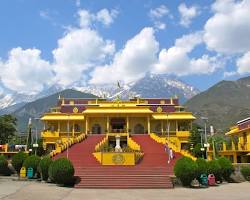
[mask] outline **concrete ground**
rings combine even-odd
[[[196,189],[184,188],[178,187],[174,189],[104,189],[79,189],[59,187],[53,184],[42,183],[34,181],[14,181],[10,178],[0,178],[0,198],[5,200],[9,199],[14,200],[14,199],[23,200],[62,200],[60,199],[69,200],[75,199],[100,200],[147,200],[145,199],[154,200],[167,200],[165,199],[172,200],[170,199],[179,200],[224,200],[250,200],[250,191],[249,193],[250,186],[250,182],[236,183],[225,183],[218,186],[208,188],[204,189]]]

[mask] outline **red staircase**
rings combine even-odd
[[[73,146],[69,149],[69,158],[72,162],[75,168],[75,176],[80,177],[80,182],[75,185],[76,188],[172,188],[173,186],[169,175],[173,175],[173,166],[176,159],[169,164],[167,162],[168,158],[163,145],[156,142],[147,135],[135,135],[131,138],[138,143],[144,153],[144,156],[140,163],[135,166],[103,166],[95,159],[93,155],[95,145],[104,138],[104,135],[90,135],[87,139],[80,143]],[[55,157],[66,156],[66,150],[65,152]],[[180,154],[176,154],[176,158],[180,158]]]

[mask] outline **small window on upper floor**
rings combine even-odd
[[[72,105],[74,105],[74,101],[72,100],[70,100],[69,104]]]

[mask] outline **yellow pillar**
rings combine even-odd
[[[60,133],[60,121],[58,121],[58,133]]]
[[[108,115],[107,118],[107,124],[106,125],[107,133],[109,133],[109,128],[110,124],[109,120],[110,122],[109,117]]]
[[[227,143],[223,142],[223,151],[226,151],[226,144]]]
[[[250,133],[248,131],[247,136],[247,150],[250,151]]]
[[[72,133],[72,137],[74,137],[75,133],[75,122],[73,120]]]
[[[86,131],[85,129],[86,134],[88,134],[88,117],[86,117],[86,121],[84,122],[86,122],[85,127]]]
[[[233,137],[231,137],[231,140],[232,150],[235,151],[235,144],[233,140]]]
[[[233,154],[233,163],[237,163],[237,155],[235,151]]]
[[[152,133],[151,132],[150,123],[150,116],[147,117],[148,129],[148,134]]]
[[[126,126],[127,130],[127,133],[129,133],[129,117],[127,115],[126,121],[127,119],[126,123],[127,122]]]
[[[161,120],[161,133],[163,136],[163,120]]]

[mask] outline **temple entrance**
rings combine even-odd
[[[144,132],[144,126],[141,124],[136,124],[134,128],[134,134],[143,134]]]
[[[101,126],[98,124],[94,124],[92,127],[92,134],[101,134]]]
[[[126,132],[125,128],[125,124],[126,124],[125,118],[111,118],[110,124],[111,126],[111,132],[115,133],[118,132]]]

